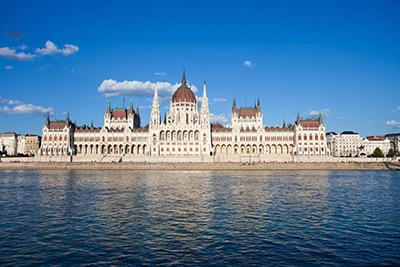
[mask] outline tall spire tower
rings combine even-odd
[[[156,126],[160,125],[160,118],[161,116],[159,103],[158,94],[158,85],[156,82],[155,88],[154,95],[153,99],[152,108],[150,119],[150,125],[152,126]],[[182,81],[184,79],[183,77]]]
[[[209,125],[210,123],[209,119],[210,115],[209,111],[207,94],[206,89],[206,83],[204,80],[203,94],[201,107],[200,116],[200,123],[203,125]]]

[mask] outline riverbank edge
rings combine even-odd
[[[194,170],[198,171],[203,170],[284,170],[392,170],[388,164],[382,163],[323,163],[319,162],[313,163],[257,163],[253,164],[233,163],[32,163],[24,163],[20,162],[8,163],[0,162],[0,170],[187,170]]]

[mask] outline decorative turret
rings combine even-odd
[[[50,125],[50,118],[49,113],[48,111],[46,118],[46,123],[45,123],[48,128]]]
[[[232,109],[232,112],[236,113],[237,112],[236,101],[236,97],[234,97]]]
[[[201,109],[200,116],[200,121],[202,125],[209,125],[209,111],[207,94],[206,89],[206,82],[204,81],[203,93]]]
[[[320,126],[323,122],[322,115],[322,113],[323,112],[319,111],[319,115],[318,122]]]
[[[150,116],[150,125],[152,126],[156,126],[160,125],[160,121],[161,115],[159,103],[158,98],[158,86],[156,82],[154,93],[154,97],[153,100],[151,113]]]
[[[71,125],[70,124],[70,120],[69,111],[68,111],[66,116],[66,120],[65,121],[67,126]]]
[[[132,101],[132,97],[130,101],[130,106],[128,111],[128,115],[129,115],[133,116],[134,114]]]
[[[110,103],[110,99],[108,99],[108,103],[106,111],[106,114],[110,114],[111,110]]]
[[[257,112],[261,112],[260,98],[258,95],[257,109]]]
[[[301,120],[300,115],[300,114],[298,111],[297,116],[296,124],[299,124],[300,122],[300,118]]]

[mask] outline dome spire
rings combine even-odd
[[[186,85],[186,80],[185,69],[183,69],[182,83],[182,84]]]

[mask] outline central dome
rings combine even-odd
[[[196,99],[194,94],[192,90],[187,86],[186,82],[185,71],[183,71],[182,83],[180,87],[175,91],[172,97],[172,101],[173,103],[186,102],[196,103]]]

